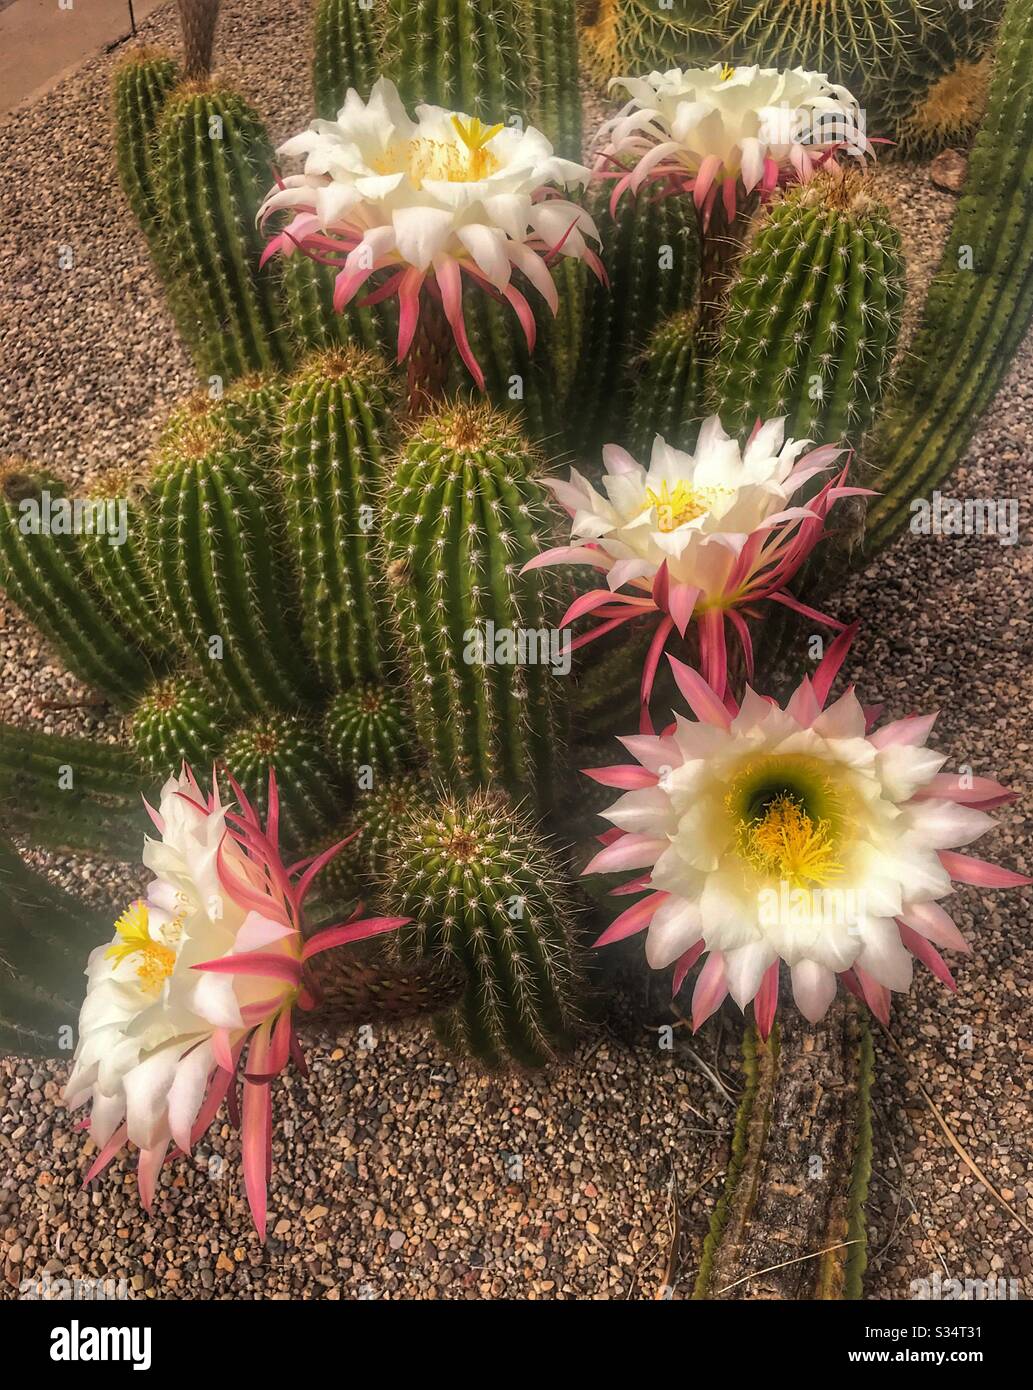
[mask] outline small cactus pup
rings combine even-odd
[[[226,769],[264,817],[267,810],[267,792],[270,769],[275,775],[280,797],[280,823],[285,840],[296,850],[324,840],[327,828],[340,814],[342,798],[333,775],[332,761],[317,731],[301,719],[285,714],[273,714],[258,717],[229,735],[221,760]]]
[[[465,791],[498,783],[519,799],[528,796],[543,813],[551,805],[553,777],[558,773],[565,709],[563,634],[554,627],[559,605],[537,571],[522,576],[521,568],[551,542],[555,518],[539,479],[539,456],[516,431],[510,418],[483,405],[463,403],[414,423],[385,495],[384,550],[403,662],[406,668],[419,740],[429,753],[433,775]]]
[[[491,1068],[511,1061],[534,1068],[545,1064],[571,1045],[579,1020],[583,980],[577,951],[571,893],[566,877],[543,840],[505,797],[483,792],[464,802],[449,800],[428,809],[417,808],[392,839],[383,878],[385,903],[413,919],[396,941],[402,963],[435,962],[460,968],[466,981],[461,1002],[436,1020],[439,1036],[454,1050],[467,1052]]]
[[[318,117],[331,120],[345,102],[348,91],[354,88],[363,98],[368,95],[378,74],[380,41],[373,4],[368,0],[318,0],[314,15],[312,76],[315,109]]]
[[[787,434],[821,443],[858,443],[874,419],[897,345],[905,292],[905,277],[900,237],[864,179],[855,173],[833,172],[790,190],[761,220],[733,280],[713,374],[717,410],[728,429],[747,429],[755,420],[787,415]]]
[[[383,686],[368,683],[337,695],[326,711],[323,730],[327,745],[336,757],[337,765],[346,784],[355,788],[363,775],[369,773],[393,773],[412,761],[414,732],[407,702]]]
[[[390,36],[385,70],[409,108],[424,103],[469,113],[489,122],[527,115],[529,82],[527,44],[528,25],[521,0],[388,0],[386,26]]]
[[[588,183],[589,170],[557,157],[541,132],[507,126],[496,109],[491,126],[475,115],[423,106],[411,120],[393,83],[380,78],[366,103],[355,93],[332,122],[321,122],[279,147],[284,158],[306,157],[306,170],[278,183],[261,207],[261,225],[277,220],[262,258],[303,255],[338,267],[332,304],[339,313],[364,289],[362,304],[398,300],[397,358],[407,363],[409,410],[417,416],[448,394],[453,346],[481,391],[486,379],[469,341],[463,307],[464,278],[508,305],[523,330],[529,352],[535,348],[536,324],[531,302],[511,280],[516,270],[555,315],[559,296],[548,266],[559,256],[587,261],[602,279],[606,272],[586,239],[598,239],[589,214],[561,194]],[[460,11],[474,13],[478,5],[464,2]],[[285,226],[279,214],[294,213]]]
[[[340,900],[353,899],[380,906],[385,902],[382,880],[393,839],[416,810],[428,806],[431,798],[431,784],[423,775],[406,771],[384,776],[376,774],[355,792],[355,800],[335,839],[346,842],[323,871],[323,889]]]
[[[200,768],[210,766],[222,743],[225,715],[213,707],[210,693],[201,682],[189,676],[173,675],[156,682],[134,708],[131,718],[132,741],[141,758],[150,770],[158,774],[177,774],[184,763]]]
[[[234,91],[209,83],[187,82],[167,97],[156,131],[155,180],[159,213],[174,272],[199,326],[194,346],[203,372],[227,382],[250,371],[277,370],[290,364],[292,349],[283,321],[276,278],[259,270],[263,242],[254,219],[272,168],[272,149],[258,114]]]
[[[288,543],[301,587],[303,640],[327,689],[348,688],[352,682],[382,678],[387,666],[385,650],[387,619],[381,574],[373,554],[382,487],[385,451],[391,438],[392,395],[384,366],[371,356],[354,349],[337,349],[311,357],[291,382],[285,411],[278,472],[285,504]]]

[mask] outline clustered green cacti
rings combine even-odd
[[[529,69],[526,44],[527,25],[522,0],[456,0],[442,4],[437,0],[387,0],[386,19],[387,47],[386,75],[394,81],[407,108],[426,103],[468,113],[491,123],[526,115],[529,108]]]
[[[1033,3],[1029,0],[1011,0],[1003,21],[986,115],[969,160],[966,182],[938,273],[930,288],[919,329],[867,456],[874,485],[880,491],[868,510],[866,541],[871,552],[883,547],[908,519],[912,499],[935,487],[961,459],[979,419],[1003,379],[1012,356],[1033,319],[1033,202],[1029,195],[1033,171],[1033,109],[1027,98],[1026,83],[1033,56]]]
[[[313,34],[313,93],[316,116],[332,120],[343,104],[348,90],[353,89],[366,99],[379,71],[380,36],[374,22],[374,5],[356,0],[319,0],[315,10]]]
[[[760,420],[787,416],[787,436],[827,443],[859,442],[874,418],[897,344],[906,287],[899,235],[862,180],[846,174],[818,178],[789,192],[762,221],[740,264],[729,294],[713,376],[715,408],[727,428],[742,431]]]
[[[531,825],[521,819],[504,797],[485,792],[463,803],[448,800],[428,811],[417,810],[392,840],[385,877],[392,887],[401,911],[414,919],[398,933],[398,948],[403,962],[439,960],[459,966],[468,981],[461,1002],[437,1021],[440,1037],[493,1067],[511,1059],[528,1066],[541,1066],[570,1043],[578,1023],[581,973],[563,873]]]
[[[518,798],[529,797],[543,812],[550,804],[560,739],[558,682],[544,661],[497,660],[493,639],[540,633],[547,640],[558,614],[549,600],[548,581],[538,570],[522,576],[520,569],[540,552],[549,526],[547,505],[537,477],[539,458],[506,417],[480,405],[460,404],[448,411],[419,420],[403,446],[385,498],[384,552],[403,661],[413,700],[417,731],[436,775],[458,788],[473,789],[497,783]]]

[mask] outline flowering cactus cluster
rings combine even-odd
[[[347,998],[387,1010],[396,999],[434,1013],[440,1038],[489,1066],[545,1064],[575,1038],[600,983],[587,947],[646,933],[645,960],[690,993],[697,1028],[730,996],[769,1036],[784,982],[807,1020],[821,1020],[841,983],[883,1020],[918,960],[952,986],[940,949],[967,949],[942,903],[956,882],[1004,888],[1027,880],[963,853],[1009,796],[995,781],[947,775],[920,714],[881,726],[851,690],[831,698],[856,626],[808,592],[813,557],[834,549],[879,480],[847,476],[875,421],[879,446],[899,442],[876,513],[883,540],[905,514],[911,466],[924,478],[972,426],[949,408],[916,422],[900,396],[879,424],[903,309],[901,241],[865,177],[874,150],[856,94],[824,70],[732,64],[705,6],[679,6],[706,59],[674,66],[673,21],[651,40],[667,67],[615,71],[627,102],[594,134],[592,167],[581,162],[574,0],[443,0],[399,6],[389,34],[354,0],[322,0],[316,17],[314,124],[273,152],[259,116],[237,92],[153,52],[134,53],[116,76],[116,142],[122,183],[206,386],[172,415],[151,458],[98,486],[101,499],[129,501],[129,531],[117,548],[96,534],[30,535],[20,520],[62,487],[34,465],[12,460],[0,473],[0,584],[76,674],[125,717],[125,747],[0,727],[0,784],[9,832],[38,846],[131,859],[141,790],[160,798],[143,858],[154,879],[107,933],[0,844],[0,894],[12,907],[0,930],[0,1042],[55,1052],[85,992],[68,1101],[90,1103],[98,1172],[127,1141],[139,1150],[141,1195],[148,1204],[170,1144],[186,1151],[242,1083],[243,1171],[257,1227],[265,1231],[270,1079],[300,1055],[293,1022]],[[1019,155],[1000,156],[1029,57],[1030,0],[1013,0],[973,171],[996,220],[1015,230],[992,249],[1014,313],[1028,321],[1033,275]],[[1020,333],[973,279],[970,316],[933,289],[924,330],[942,357],[958,353],[966,409],[986,401],[988,350]],[[823,659],[780,705],[754,652],[777,611],[822,632]],[[641,0],[607,0],[594,23],[617,10],[622,56],[634,54]],[[718,15],[763,46],[765,5],[723,5]],[[85,991],[67,957],[91,938]],[[617,874],[615,906],[591,882]],[[380,917],[354,915],[372,897]]]

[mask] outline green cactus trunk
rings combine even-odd
[[[648,462],[654,438],[658,435],[675,448],[690,451],[694,445],[700,424],[706,413],[705,365],[696,342],[698,315],[690,309],[674,315],[658,327],[641,357],[632,367],[632,392],[634,404],[630,450],[638,460]]]
[[[131,702],[150,680],[149,660],[160,657],[154,646],[140,650],[133,635],[89,581],[78,537],[70,533],[75,516],[59,482],[13,461],[0,468],[0,588],[48,640],[70,672],[121,707]],[[49,535],[29,521],[31,514],[55,528]],[[52,504],[67,509],[68,532],[55,529],[65,524]]]
[[[393,838],[383,879],[383,899],[414,921],[400,929],[396,939],[402,963],[434,962],[460,967],[467,981],[461,1004],[438,1018],[438,1034],[452,1049],[469,1053],[491,1068],[512,1061],[530,1067],[542,1066],[570,1045],[578,1022],[581,975],[574,945],[570,896],[564,876],[541,841],[504,798],[484,793],[464,804],[450,801],[428,811],[417,810]]]
[[[556,615],[541,571],[521,576],[521,567],[550,543],[550,513],[536,476],[537,460],[506,417],[482,406],[462,406],[422,419],[406,443],[386,496],[385,551],[403,657],[407,664],[419,737],[429,752],[434,773],[464,790],[499,783],[517,797],[530,796],[541,811],[549,807],[560,747],[559,706],[564,691],[549,666],[490,642],[529,633],[548,641]]]
[[[168,98],[157,131],[156,181],[161,221],[177,278],[188,294],[199,328],[197,348],[203,369],[227,382],[250,371],[276,370],[290,364],[292,347],[282,322],[277,277],[272,270],[258,270],[264,239],[255,224],[256,211],[272,183],[272,148],[258,115],[236,93],[214,86],[186,84]]]
[[[363,307],[354,302],[339,312],[332,303],[337,269],[314,261],[300,252],[285,258],[277,258],[281,267],[280,290],[283,302],[283,313],[297,354],[353,347],[394,355],[398,325],[397,301],[390,299],[376,305]]]
[[[375,519],[380,502],[385,450],[390,440],[393,403],[383,367],[374,359],[357,352],[334,352],[319,356],[306,364],[289,391],[281,450],[281,472],[289,541],[301,587],[303,616],[302,635],[326,689],[344,689],[354,681],[382,679],[387,668],[385,647],[388,618],[380,571],[374,561]]]
[[[75,1045],[79,1010],[85,991],[84,966],[89,953],[113,934],[107,916],[90,910],[26,865],[12,844],[0,838],[0,1055],[70,1057]]]
[[[166,613],[185,648],[195,654],[199,671],[221,698],[243,709],[294,708],[314,693],[315,684],[296,637],[299,600],[281,538],[275,479],[260,451],[245,449],[217,407],[181,429],[170,442],[156,467],[151,486],[154,497],[151,546]]]
[[[730,294],[713,373],[717,410],[727,430],[748,430],[756,420],[787,415],[786,436],[826,443],[859,443],[874,418],[896,346],[904,298],[904,270],[899,238],[885,210],[873,200],[861,181],[848,175],[813,179],[773,205],[741,261]]]
[[[391,53],[385,72],[396,83],[404,104],[410,111],[421,102],[475,115],[490,124],[526,114],[530,105],[524,17],[521,0],[388,0],[387,23]]]
[[[276,714],[261,717],[240,728],[228,738],[222,761],[226,769],[238,782],[249,799],[264,818],[268,811],[268,781],[270,768],[275,772],[279,796],[281,832],[286,843],[293,852],[307,852],[312,845],[324,839],[327,828],[340,816],[343,799],[331,774],[331,760],[325,746],[314,729],[293,716]]]
[[[1033,317],[1033,107],[1026,91],[1033,58],[1033,0],[1009,0],[1002,26],[986,115],[969,160],[967,179],[941,265],[928,294],[920,328],[874,441],[866,454],[879,495],[869,506],[866,545],[872,553],[882,548],[909,519],[911,501],[936,487],[961,460],[983,411],[989,406]]]
[[[558,153],[565,158],[580,161],[582,153],[582,118],[579,82],[577,14],[576,0],[525,0],[529,69],[533,75],[535,98],[530,119],[550,140]]]
[[[403,700],[381,686],[369,684],[340,693],[327,709],[323,729],[325,740],[334,754],[337,766],[346,785],[354,788],[367,769],[379,774],[393,773],[414,760],[413,731],[409,710]]]
[[[332,121],[343,104],[348,90],[353,89],[366,100],[379,72],[379,36],[374,21],[374,5],[360,4],[360,0],[318,0],[314,19],[312,76],[315,108],[318,117]]]
[[[147,692],[132,712],[131,731],[133,743],[143,762],[156,774],[176,775],[185,761],[201,776],[208,770],[222,742],[222,729],[225,717],[212,703],[210,692],[199,682],[189,677],[177,675],[162,680]]]
[[[646,191],[637,198],[627,191],[618,204],[615,219],[608,212],[609,183],[594,188],[588,202],[603,240],[602,255],[610,279],[609,288],[588,276],[583,313],[581,348],[571,396],[571,444],[583,456],[593,457],[606,442],[625,442],[632,413],[631,366],[648,344],[656,325],[676,312],[695,309],[699,277],[700,251],[697,214],[690,198],[671,196],[657,201]]]

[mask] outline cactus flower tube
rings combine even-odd
[[[417,107],[415,121],[409,118],[391,81],[380,79],[366,102],[350,90],[335,121],[320,121],[279,148],[285,157],[305,156],[304,172],[281,179],[259,210],[262,226],[277,211],[291,209],[293,219],[268,242],[263,258],[300,252],[338,268],[333,302],[340,311],[375,274],[380,280],[363,304],[397,296],[400,310],[397,360],[410,362],[410,399],[443,395],[452,341],[481,390],[485,379],[468,341],[462,303],[464,276],[512,307],[533,349],[536,319],[526,296],[511,280],[516,269],[556,313],[558,295],[547,265],[560,254],[585,260],[601,278],[603,265],[585,238],[599,240],[594,223],[585,210],[562,197],[562,189],[583,187],[590,177],[587,168],[556,156],[549,141],[537,129],[483,124],[478,118],[428,105]]]
[[[675,679],[696,720],[681,717],[659,737],[641,735],[620,740],[637,762],[588,771],[592,779],[625,792],[603,815],[614,827],[584,873],[646,870],[618,892],[648,892],[613,922],[596,944],[608,944],[645,930],[647,962],[656,970],[675,964],[674,987],[678,993],[691,966],[705,957],[692,996],[692,1025],[697,1029],[729,993],[743,1010],[752,1001],[759,1032],[767,1037],[776,1011],[781,963],[789,967],[795,1004],[811,1023],[822,1018],[841,983],[886,1023],[892,991],[908,991],[916,958],[953,991],[955,984],[937,948],[970,950],[943,904],[958,883],[998,889],[1028,884],[1033,880],[959,851],[995,826],[987,812],[1013,799],[1010,791],[989,778],[943,773],[944,756],[925,746],[936,716],[912,715],[873,729],[875,715],[861,706],[852,688],[829,705],[828,694],[854,634],[850,629],[832,643],[813,677],[805,677],[784,708],[747,688],[741,707],[727,705],[695,670],[671,658]]]
[[[642,677],[643,728],[648,728],[648,700],[664,645],[675,629],[683,637],[694,618],[698,625],[704,674],[723,699],[727,682],[726,617],[741,642],[748,675],[752,673],[752,646],[746,619],[762,599],[776,601],[834,629],[843,625],[797,601],[785,588],[823,535],[826,515],[837,499],[868,492],[845,485],[846,467],[826,482],[806,505],[794,504],[794,495],[808,482],[824,473],[843,451],[834,445],[808,451],[807,440],[785,440],[783,419],[759,423],[744,448],[726,434],[715,415],[703,423],[694,454],[674,449],[657,435],[648,467],[641,466],[624,449],[611,444],[602,451],[606,472],[601,493],[574,469],[569,482],[543,479],[571,518],[571,543],[542,552],[524,568],[561,564],[590,565],[605,574],[606,586],[579,596],[564,614],[560,628],[589,613],[600,621],[595,629],[574,639],[572,650],[634,618],[659,618]]]
[[[753,66],[735,67],[718,63],[706,69],[672,69],[642,77],[615,77],[610,84],[626,88],[631,97],[616,117],[602,128],[604,140],[596,172],[615,173],[614,205],[628,187],[634,192],[654,184],[667,193],[690,193],[707,226],[719,195],[729,224],[735,219],[740,189],[748,195],[757,190],[766,198],[780,183],[806,181],[841,150],[862,160],[872,147],[865,135],[860,107],[849,91],[821,74],[798,68],[784,71]]]
[[[312,1009],[319,996],[306,965],[317,953],[399,927],[407,918],[373,918],[330,927],[305,940],[301,931],[304,899],[317,874],[341,846],[287,869],[278,849],[279,804],[275,777],[270,776],[268,817],[264,826],[236,784],[237,812],[221,802],[217,783],[207,798],[187,768],[165,784],[158,811],[148,808],[161,838],[146,839],[143,860],[154,876],[145,897],[132,903],[118,919],[114,939],[91,952],[87,968],[88,988],[79,1023],[79,1041],[64,1100],[72,1108],[90,1102],[89,1132],[99,1151],[85,1179],[96,1177],[128,1141],[139,1149],[139,1189],[144,1206],[150,1209],[159,1173],[171,1145],[186,1153],[211,1124],[224,1098],[236,1110],[238,1076],[242,1083],[242,1149],[245,1186],[255,1226],[264,1241],[271,1152],[271,1081],[293,1058],[303,1065],[293,1026],[293,1009]]]

